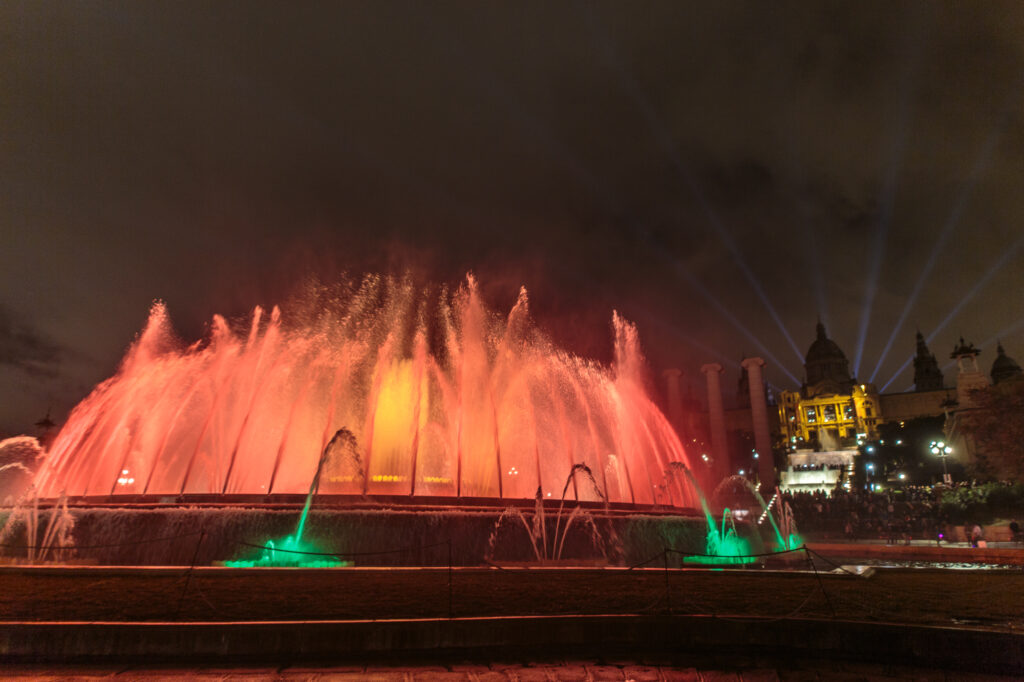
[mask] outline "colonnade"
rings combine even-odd
[[[764,361],[760,356],[743,359],[741,366],[747,371],[750,395],[751,417],[755,449],[758,455],[757,465],[759,480],[774,486],[774,472],[768,411],[763,374]],[[711,445],[711,479],[718,481],[736,472],[731,472],[721,383],[722,365],[718,363],[707,363],[700,368],[706,379]],[[670,369],[663,372],[666,382],[667,404],[669,419],[678,429],[682,422],[682,407],[680,389],[681,370]]]

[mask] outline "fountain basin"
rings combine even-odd
[[[534,547],[521,523],[497,523],[509,506],[487,506],[472,500],[462,506],[432,506],[417,498],[414,504],[398,504],[390,499],[359,498],[358,503],[327,496],[310,511],[304,538],[320,553],[363,566],[469,566],[506,562],[537,565]],[[92,560],[101,565],[186,566],[255,558],[268,540],[276,542],[294,533],[301,510],[300,500],[280,499],[258,503],[222,500],[218,503],[189,500],[190,504],[163,503],[155,499],[115,505],[73,499],[68,509],[74,520],[73,536],[77,559]],[[660,554],[667,548],[703,553],[707,529],[704,517],[695,510],[663,510],[580,504],[594,524],[574,524],[566,534],[561,559],[574,565],[633,565]],[[553,538],[560,519],[563,529],[572,506],[567,503],[559,519],[557,503],[545,504],[545,527]],[[515,501],[525,518],[532,520],[534,501]],[[14,531],[9,544],[16,545],[24,541],[23,529]],[[40,508],[40,524],[45,523],[50,509]],[[597,528],[603,548],[596,545],[591,528]]]

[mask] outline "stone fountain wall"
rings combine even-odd
[[[533,509],[502,516],[502,510],[312,510],[303,538],[320,551],[353,557],[356,566],[447,566],[450,539],[453,565],[465,566],[510,562],[536,562],[537,556],[529,531],[533,528]],[[252,508],[220,508],[173,507],[157,509],[72,508],[75,522],[73,536],[78,558],[105,565],[207,565],[220,561],[256,557],[261,551],[244,543],[262,545],[268,540],[279,541],[295,532],[299,511]],[[576,517],[566,534],[564,528],[570,515],[566,510],[561,516],[549,511],[545,516],[548,552],[543,551],[543,539],[536,546],[546,558],[615,565],[632,565],[660,555],[665,547],[703,553],[707,531],[705,519],[691,516],[589,513]],[[5,556],[26,556],[16,545],[27,544],[22,525],[6,539],[12,547],[1,550]],[[41,510],[38,526],[45,530],[49,512]]]

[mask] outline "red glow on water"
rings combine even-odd
[[[598,491],[611,501],[696,506],[693,490],[666,474],[670,462],[690,463],[678,437],[643,387],[644,364],[635,327],[615,314],[615,362],[608,368],[559,350],[530,324],[525,289],[507,316],[497,316],[483,306],[472,276],[457,293],[435,304],[406,282],[370,276],[355,293],[331,303],[300,323],[287,321],[287,312],[255,310],[247,330],[235,330],[219,315],[213,320],[209,339],[183,349],[174,339],[166,309],[159,302],[117,372],[77,406],[54,443],[36,481],[43,495],[175,494],[188,493],[305,493],[327,442],[342,427],[355,436],[352,448],[325,461],[320,492],[532,498],[539,487],[557,498],[574,463],[588,465],[597,486],[575,485],[579,500],[598,500]]]

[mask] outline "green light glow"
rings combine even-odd
[[[708,526],[705,556],[683,556],[683,563],[691,563],[707,565],[726,565],[747,564],[756,562],[756,557],[744,556],[750,554],[750,546],[748,542],[737,535],[731,511],[726,507],[723,511],[720,531],[716,526],[705,496],[698,482],[686,465],[680,462],[671,462],[667,473],[671,475],[681,472],[687,477],[698,495]]]
[[[286,537],[281,543],[279,549],[271,539],[267,541],[262,548],[261,555],[256,559],[241,559],[223,562],[225,566],[242,568],[263,567],[282,567],[325,568],[345,566],[352,566],[353,562],[319,552],[311,543],[303,542],[302,538],[313,499],[318,489],[323,466],[328,454],[337,443],[346,443],[353,438],[348,429],[342,428],[337,431],[320,456],[300,517],[295,535]]]
[[[683,558],[683,563],[689,563],[709,565],[728,565],[749,564],[757,561],[757,557],[747,556],[751,553],[749,542],[738,536],[730,510],[726,507],[723,511],[720,529],[709,523],[709,528],[707,536],[705,556],[687,556]]]
[[[692,564],[717,566],[724,565],[741,565],[755,563],[757,558],[750,557],[706,556],[688,556],[683,558],[683,562]]]
[[[330,556],[314,556],[297,552],[304,552],[317,553],[316,548],[309,544],[300,542],[293,536],[288,536],[280,542],[280,549],[272,540],[268,540],[262,549],[260,556],[255,559],[242,559],[224,562],[225,566],[238,568],[271,567],[325,568],[347,566],[352,566],[353,562]]]

